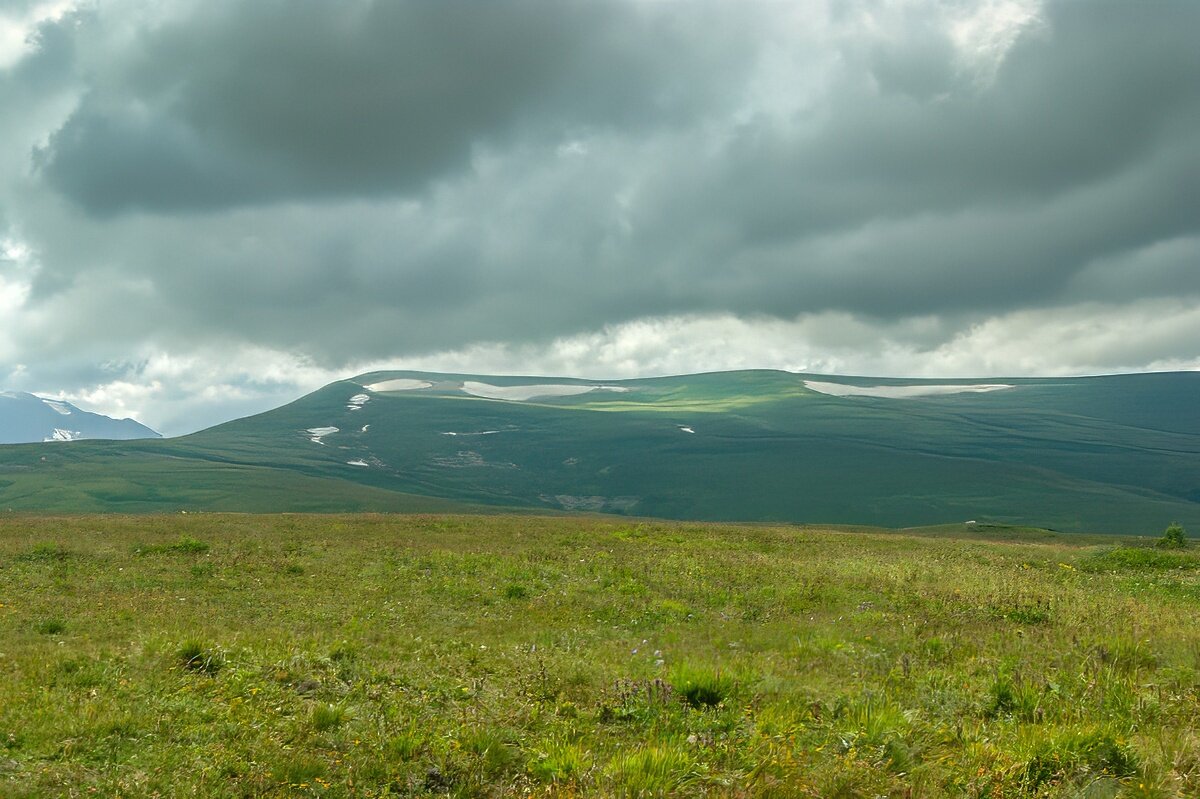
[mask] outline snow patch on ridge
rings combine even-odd
[[[317,427],[311,428],[306,431],[309,434],[311,442],[324,445],[323,437],[339,432],[339,428],[331,426],[325,427]]]
[[[890,398],[907,398],[933,396],[942,396],[965,393],[983,393],[1014,388],[1012,384],[925,384],[903,385],[861,386],[805,380],[804,385],[809,389],[828,395],[842,397],[860,396]]]
[[[374,392],[381,392],[415,390],[430,388],[433,384],[431,382],[423,380],[406,378],[398,378],[362,386],[367,390]]]
[[[349,399],[346,406],[347,410],[356,411],[361,410],[364,405],[371,400],[369,395],[360,393],[353,396]]]
[[[43,403],[61,415],[68,416],[72,414],[70,407],[66,403],[42,398]]]
[[[507,386],[498,386],[472,381],[465,381],[461,387],[464,392],[481,398],[523,401],[538,398],[572,396],[597,391],[605,391],[621,393],[629,391],[626,387],[602,385],[572,384],[550,384]]]
[[[356,459],[358,460],[346,461],[347,465],[359,467],[369,467],[369,464],[365,461],[360,459]]]
[[[63,429],[55,428],[51,436],[42,439],[46,442],[59,441],[71,441],[80,440],[83,436],[80,431],[72,431]]]

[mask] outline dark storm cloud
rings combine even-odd
[[[733,314],[744,320],[838,318],[822,345],[855,347],[884,329],[931,351],[982,322],[1035,309],[1057,309],[1071,322],[1137,305],[1129,319],[1147,319],[1147,303],[1200,297],[1200,47],[1200,3],[1048,3],[1016,27],[986,16],[1005,4],[498,2],[264,2],[111,5],[39,23],[37,49],[0,76],[0,98],[29,109],[29,123],[0,130],[0,202],[37,264],[24,324],[9,333],[26,361],[49,361],[86,340],[89,362],[136,347],[259,346],[297,354],[332,368],[362,359],[444,351],[481,342],[536,342],[651,317]],[[1188,324],[1159,326],[1154,345],[1127,351],[1200,358]]]
[[[464,168],[475,144],[520,136],[558,135],[577,127],[615,126],[625,130],[690,119],[737,83],[753,45],[751,19],[722,14],[718,33],[716,7],[695,6],[685,15],[622,3],[513,1],[501,3],[353,2],[340,3],[263,1],[252,3],[215,2],[145,33],[104,85],[94,87],[36,158],[46,180],[96,216],[136,209],[163,211],[206,209],[292,197],[393,195],[416,192],[432,179]]]

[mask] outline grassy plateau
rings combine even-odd
[[[285,516],[199,515],[43,517],[8,514],[0,521],[0,797],[72,796],[177,797],[282,796],[1163,797],[1200,795],[1200,559],[1189,550],[1156,550],[1149,540],[1081,537],[978,525],[901,532],[515,516]]]

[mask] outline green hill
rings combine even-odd
[[[281,408],[173,440],[0,447],[0,507],[22,510],[91,511],[221,510],[304,511],[527,509],[600,512],[684,519],[782,521],[910,526],[972,521],[982,524],[1026,524],[1057,529],[1152,533],[1174,520],[1200,528],[1200,373],[1176,373],[1060,379],[919,380],[830,377],[771,371],[748,371],[620,381],[379,372],[332,384]]]

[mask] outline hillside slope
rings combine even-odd
[[[928,381],[828,377],[754,371],[606,382],[565,379],[385,372],[339,381],[281,408],[174,440],[81,445],[47,455],[44,448],[6,448],[0,455],[0,507],[51,509],[413,510],[436,500],[443,505],[601,512],[686,519],[792,521],[910,526],[970,520],[1098,531],[1155,533],[1173,519],[1200,528],[1200,374],[1186,373],[1063,379]]]

